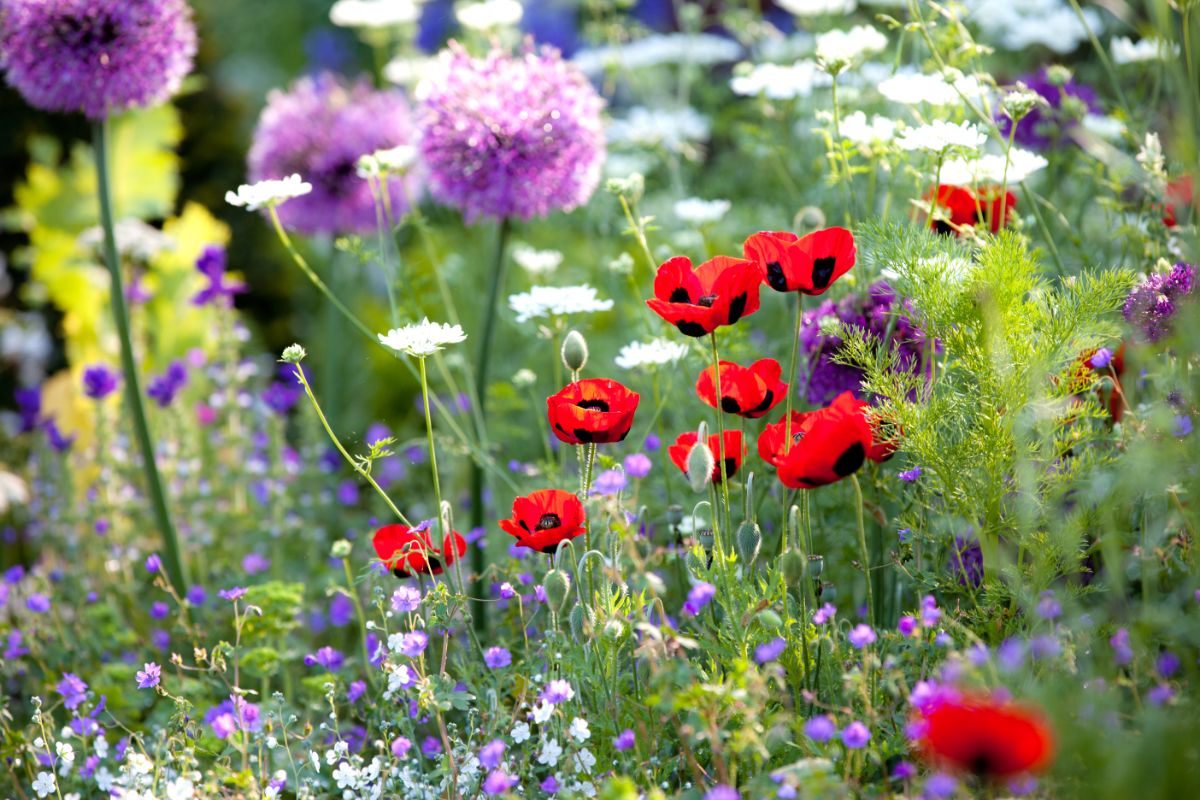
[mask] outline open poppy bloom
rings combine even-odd
[[[683,256],[676,256],[663,263],[658,269],[654,284],[655,297],[647,300],[647,305],[661,317],[687,336],[699,337],[712,333],[716,328],[734,324],[740,319],[757,311],[760,305],[759,294],[762,278],[761,269],[754,262],[727,256],[717,256],[705,262],[693,271],[691,259]]]
[[[745,452],[741,431],[737,430],[726,430],[724,434],[724,447],[721,446],[721,437],[717,434],[708,435],[707,444],[714,457],[715,463],[710,480],[717,485],[722,481],[721,464],[723,459],[725,468],[725,476],[731,478],[736,474],[741,465]],[[668,449],[668,454],[672,461],[686,476],[688,458],[698,439],[697,432],[692,431],[680,435]]]
[[[552,489],[537,491],[514,500],[512,507],[512,519],[500,520],[499,525],[507,533],[515,537],[518,545],[544,553],[553,554],[561,542],[573,539],[584,533],[585,512],[582,503],[575,494],[563,490]]]
[[[759,453],[763,460],[777,467],[779,479],[786,487],[798,489],[809,489],[831,484],[851,475],[862,466],[873,446],[873,430],[864,410],[867,404],[858,400],[849,392],[843,392],[830,406],[811,412],[792,412],[790,429],[791,443],[787,442],[787,419],[766,426],[758,440]]]
[[[780,380],[782,369],[777,361],[768,358],[759,360],[745,368],[733,362],[720,361],[720,408],[725,412],[752,419],[764,416],[786,396],[789,386]],[[701,373],[696,385],[696,391],[701,400],[712,407],[717,408],[717,390],[714,368],[710,366]]]
[[[616,381],[608,379],[585,379],[570,384],[555,394],[547,398],[548,416],[551,428],[559,440],[568,444],[595,443],[614,443],[624,440],[632,425],[640,396]]]
[[[938,185],[936,205],[943,210],[949,219],[931,218],[931,229],[942,234],[958,233],[962,227],[986,225],[994,234],[1008,225],[1018,200],[1012,192],[1006,192],[1002,197],[998,186],[980,186],[977,192],[969,188],[950,185]],[[1000,218],[1003,206],[1003,224]]]
[[[402,524],[391,524],[380,528],[374,533],[372,542],[379,559],[385,563],[397,578],[407,578],[418,573],[437,575],[466,553],[467,547],[465,539],[456,531],[446,536],[441,548],[434,547],[429,529],[411,528]]]
[[[812,232],[801,238],[790,232],[758,232],[747,238],[743,247],[745,257],[759,265],[765,275],[766,283],[777,292],[799,292],[809,295],[821,295],[841,276],[850,270],[856,262],[856,248],[852,233],[843,227],[832,227]]]
[[[987,697],[968,695],[940,700],[924,710],[919,717],[919,726],[922,732],[919,744],[929,760],[987,779],[1006,779],[1044,767],[1052,758],[1054,746],[1051,731],[1041,715],[1035,711],[1009,703],[999,703]]]
[[[1192,176],[1185,175],[1168,182],[1165,191],[1165,203],[1163,209],[1163,222],[1168,227],[1174,227],[1178,225],[1180,220],[1187,221],[1191,214],[1191,209],[1195,207],[1200,199],[1196,191]]]

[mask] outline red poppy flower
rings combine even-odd
[[[640,396],[616,381],[607,379],[584,379],[568,385],[557,393],[547,398],[548,416],[551,427],[558,439],[566,444],[597,443],[612,443],[624,440],[631,428]]]
[[[654,283],[654,297],[646,302],[652,310],[687,336],[700,337],[709,334],[719,327],[734,324],[740,319],[757,311],[760,305],[759,293],[762,277],[761,269],[753,262],[726,256],[717,256],[705,262],[693,271],[691,259],[678,255],[659,266]]]
[[[710,480],[718,485],[721,481],[721,461],[724,460],[726,477],[733,477],[740,467],[746,450],[740,430],[726,430],[724,434],[724,446],[721,448],[721,437],[717,434],[708,435],[707,445],[714,456],[715,463]],[[679,435],[674,444],[667,449],[672,462],[686,475],[688,458],[698,439],[697,433],[693,431]]]
[[[856,248],[852,233],[845,228],[833,227],[813,232],[801,238],[790,232],[761,232],[751,235],[744,243],[744,256],[759,265],[765,274],[766,283],[777,292],[799,292],[809,295],[821,295],[842,275],[849,271],[856,263]]]
[[[920,721],[922,749],[930,760],[988,779],[1003,779],[1037,770],[1050,762],[1054,748],[1052,734],[1045,720],[1038,712],[1009,703],[1000,703],[986,697],[970,695],[936,702],[922,713]]]
[[[786,419],[766,426],[758,440],[759,453],[764,460],[777,468],[779,478],[788,488],[809,489],[833,483],[851,475],[862,466],[873,446],[873,430],[864,411],[866,404],[858,400],[849,392],[843,392],[830,406],[811,412],[792,412],[790,432],[792,440],[789,447],[786,441],[787,428]]]
[[[1181,219],[1186,222],[1190,216],[1191,209],[1195,207],[1199,199],[1195,189],[1192,176],[1186,175],[1168,182],[1165,193],[1165,203],[1163,207],[1163,222],[1168,227],[1175,227]]]
[[[1069,386],[1078,399],[1082,400],[1087,389],[1095,384],[1097,377],[1107,377],[1111,383],[1101,382],[1095,389],[1097,396],[1106,407],[1113,422],[1119,422],[1124,410],[1123,392],[1120,380],[1124,373],[1126,344],[1122,342],[1105,366],[1097,367],[1091,362],[1098,350],[1094,349],[1084,352],[1072,365],[1069,377]]]
[[[732,362],[720,361],[720,408],[725,412],[752,419],[764,416],[787,395],[788,385],[780,380],[782,369],[777,361],[768,358],[756,361],[747,368]],[[696,390],[701,400],[712,407],[717,408],[715,372],[714,367],[708,367],[700,375],[696,385]]]
[[[417,573],[434,575],[441,574],[444,569],[466,553],[467,545],[465,540],[457,531],[445,536],[441,549],[433,547],[429,529],[416,529],[400,524],[390,524],[379,529],[374,533],[372,541],[377,555],[392,571],[398,578],[406,578]]]
[[[977,192],[969,188],[950,185],[939,185],[937,193],[937,205],[949,215],[949,221],[931,218],[931,228],[937,232],[945,234],[958,233],[959,228],[987,224],[992,233],[997,233],[1001,228],[1001,208],[1003,205],[1003,227],[1008,225],[1017,204],[1017,199],[1011,191],[1001,196],[999,187],[991,186],[979,187]]]
[[[867,453],[867,459],[876,463],[883,463],[892,458],[898,448],[900,441],[900,431],[894,426],[888,424],[876,417],[870,417],[870,423],[872,430],[872,444]],[[864,408],[867,404],[863,401],[859,401]]]
[[[500,520],[499,525],[503,530],[517,539],[517,544],[543,553],[554,554],[561,542],[575,538],[584,533],[585,512],[582,503],[575,494],[566,491],[552,489],[537,491],[514,500],[512,507],[512,519]]]

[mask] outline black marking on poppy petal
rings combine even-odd
[[[559,515],[552,513],[544,513],[540,518],[535,529],[539,531],[554,529],[562,525],[562,521]]]
[[[748,295],[743,293],[734,298],[730,305],[728,323],[731,325],[735,323],[742,317],[745,312],[746,307],[748,303]]]
[[[822,485],[821,482],[805,477],[798,478],[798,482],[810,487],[817,487]]]
[[[725,413],[738,414],[742,413],[740,405],[735,398],[727,396],[721,398],[721,408]]]
[[[714,304],[718,296],[715,292],[714,294],[703,295],[697,300],[695,304],[704,307],[711,308]]]
[[[558,543],[554,543],[540,548],[539,552],[550,555],[554,555],[558,548]]]
[[[442,560],[433,554],[426,554],[425,557],[428,567],[428,571],[431,575],[442,569]]]
[[[749,411],[750,414],[757,414],[765,412],[771,407],[774,396],[772,390],[767,390],[761,403],[757,406]]]
[[[828,288],[836,267],[837,258],[832,256],[822,258],[818,258],[814,260],[812,276],[812,282],[815,289],[823,289]]]
[[[608,412],[610,409],[609,404],[605,401],[601,399],[586,399],[576,403],[577,407],[589,410],[597,410],[603,412]]]
[[[410,574],[398,567],[392,568],[392,574],[396,577],[400,579],[406,579],[410,577]]]
[[[987,753],[982,751],[969,761],[969,770],[974,774],[978,776],[988,776],[992,774],[992,757]]]
[[[787,280],[780,262],[776,261],[766,263],[767,273],[767,281],[769,286],[776,291],[785,292],[789,291]]]
[[[832,468],[834,473],[840,477],[845,477],[857,471],[862,465],[865,459],[865,447],[859,442],[855,442],[840,455]]]
[[[936,232],[940,234],[949,235],[956,233],[953,227],[947,222],[943,220],[937,220],[933,222],[933,227]]]
[[[531,532],[529,526],[523,519],[519,521],[520,526],[527,532]]]
[[[675,303],[691,303],[691,298],[687,289],[683,287],[676,287],[671,293],[668,299],[668,302]]]
[[[705,329],[704,326],[699,323],[691,321],[680,321],[676,323],[677,329],[685,335],[696,338],[702,337],[708,334]]]
[[[593,432],[578,427],[574,432],[574,437],[578,439],[582,443],[592,443],[593,439]]]
[[[738,463],[736,459],[732,458],[724,458],[724,473],[727,477],[735,474],[738,468]],[[717,476],[719,480],[721,473],[718,467]]]

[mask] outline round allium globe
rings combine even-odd
[[[494,47],[485,58],[474,58],[454,43],[443,55],[438,75],[419,88],[424,99],[419,110],[420,150],[429,173],[429,187],[435,199],[460,209],[469,223],[481,216],[497,218],[516,217],[526,220],[557,210],[569,211],[585,203],[598,184],[605,151],[600,112],[604,103],[581,72],[551,47],[536,49],[528,43],[517,55]]]
[[[80,112],[95,120],[130,108],[156,105],[171,96],[191,69],[196,49],[196,33],[190,9],[185,0],[5,0],[0,3],[0,63],[8,82],[33,106],[47,111]]]
[[[297,173],[313,187],[310,193],[281,204],[276,209],[283,226],[305,233],[366,234],[377,230],[376,204],[370,182],[356,172],[359,157],[411,143],[413,128],[410,110],[402,94],[394,90],[376,91],[364,80],[349,82],[327,73],[299,79],[286,91],[272,91],[259,118],[248,157],[248,170],[250,182],[284,178]],[[399,177],[388,179],[392,213],[397,219],[407,208],[407,196]],[[418,180],[411,172],[405,179],[415,195]]]

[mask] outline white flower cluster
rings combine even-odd
[[[329,15],[331,23],[340,27],[361,28],[388,28],[410,23],[416,22],[420,15],[420,6],[412,0],[337,0],[330,9]]]
[[[271,179],[260,181],[252,185],[242,184],[236,192],[228,191],[225,196],[226,203],[237,207],[243,207],[250,211],[277,205],[288,200],[308,194],[312,191],[312,185],[306,182],[297,174],[293,174],[283,179]]]
[[[888,45],[887,37],[876,29],[868,25],[858,25],[848,30],[835,29],[816,36],[816,59],[826,71],[836,72],[867,56],[882,52]]]
[[[914,73],[901,73],[894,75],[879,83],[878,90],[887,99],[903,105],[913,105],[924,103],[935,106],[948,106],[961,104],[965,100],[976,101],[987,95],[989,89],[976,78],[952,71],[949,75]]]
[[[114,223],[114,239],[119,254],[141,262],[147,262],[161,252],[171,250],[177,246],[174,238],[137,218],[125,218]],[[99,226],[83,230],[77,240],[78,244],[85,249],[99,250],[103,244],[104,236],[103,229]]]
[[[636,71],[667,64],[688,64],[706,66],[735,61],[741,56],[742,48],[737,42],[727,37],[706,33],[672,33],[645,37],[626,44],[582,49],[573,56],[572,60],[578,68],[586,74],[593,75],[599,74],[610,68],[622,68],[629,71]]]
[[[989,40],[1014,51],[1023,51],[1040,44],[1060,54],[1071,53],[1088,38],[1088,27],[1095,33],[1103,29],[1102,19],[1093,8],[1083,9],[1086,28],[1071,6],[1062,0],[963,0],[970,12],[969,20],[979,26]]]
[[[511,295],[509,299],[509,306],[517,315],[517,322],[522,323],[538,318],[549,316],[562,316],[611,310],[614,304],[613,300],[600,300],[595,289],[588,284],[576,286],[562,287],[535,286],[528,292]]]
[[[390,330],[387,334],[377,334],[381,344],[394,350],[416,357],[427,357],[441,350],[445,345],[463,342],[467,336],[460,326],[443,323],[435,323],[426,318],[422,322]]]
[[[545,275],[554,272],[562,263],[564,256],[562,252],[555,250],[540,250],[523,243],[519,243],[513,247],[511,252],[513,260],[524,270],[533,275]]]
[[[683,359],[688,353],[687,345],[662,338],[656,338],[648,342],[635,341],[621,348],[615,362],[617,366],[623,369],[634,369],[652,366],[659,366],[676,363]]]
[[[356,165],[356,174],[362,178],[378,178],[385,175],[397,174],[401,175],[407,173],[415,163],[417,158],[416,148],[410,145],[403,145],[384,150],[379,150],[359,158]]]
[[[1112,59],[1115,64],[1120,65],[1150,61],[1163,61],[1179,55],[1180,49],[1177,43],[1169,42],[1156,38],[1142,39],[1135,43],[1128,37],[1115,37],[1110,44]]]
[[[941,170],[941,183],[968,186],[985,183],[999,183],[1005,180],[1010,184],[1019,183],[1048,165],[1047,160],[1040,155],[1014,146],[1010,151],[1006,169],[1006,160],[1004,154],[989,154],[970,159],[958,157],[945,160]]]
[[[732,206],[731,202],[723,199],[707,200],[696,197],[688,197],[673,204],[673,211],[676,217],[682,221],[698,226],[713,223],[722,219]]]
[[[711,132],[711,119],[688,106],[677,109],[654,109],[638,106],[630,109],[624,119],[614,119],[609,123],[606,134],[609,143],[663,148],[671,152],[683,152],[694,145],[708,140]]]
[[[976,149],[984,144],[987,139],[986,134],[980,131],[974,124],[966,122],[956,124],[936,119],[932,123],[904,130],[896,140],[897,146],[906,151],[923,150],[940,153],[956,147],[970,149]]]
[[[801,59],[790,65],[767,63],[759,64],[734,76],[729,84],[734,93],[743,96],[762,96],[774,100],[784,100],[810,96],[815,88],[829,86],[832,82],[831,77],[819,68],[816,62],[810,59]]]
[[[852,142],[865,145],[888,142],[895,136],[898,124],[895,120],[878,115],[873,115],[869,121],[864,111],[855,111],[840,121],[840,133],[841,137]]]
[[[384,77],[390,82],[398,85],[412,87],[435,74],[439,64],[439,59],[435,57],[417,56],[398,56],[387,63],[383,71]]]
[[[474,2],[459,7],[455,13],[458,21],[464,28],[483,31],[516,26],[523,16],[523,6],[516,0],[484,0],[480,2]]]
[[[803,17],[809,17],[825,15],[842,15],[849,14],[856,10],[857,4],[856,0],[779,0],[778,5],[786,11],[796,16]]]

